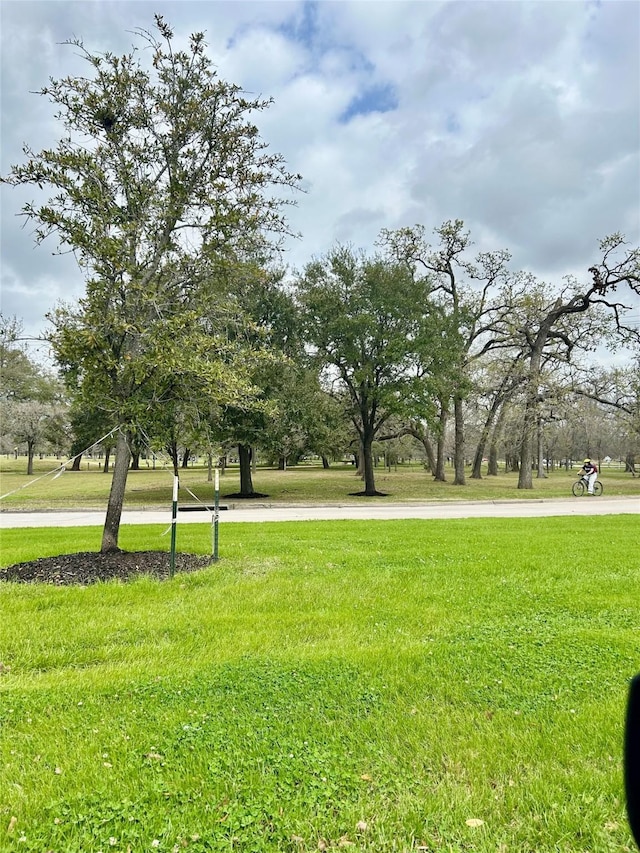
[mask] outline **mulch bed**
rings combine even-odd
[[[143,575],[148,575],[160,580],[168,579],[170,575],[170,553],[162,551],[150,551],[136,552],[116,551],[110,553],[84,552],[41,558],[0,569],[0,582],[5,581],[24,583],[46,583],[56,585],[85,585],[117,579],[125,582]],[[183,573],[196,571],[211,564],[213,558],[200,555],[177,553],[175,557],[175,571]]]
[[[264,499],[269,497],[269,495],[265,493],[255,492],[248,494],[240,492],[235,492],[237,493],[232,493],[223,495],[223,499],[243,499],[247,500],[258,499]]]

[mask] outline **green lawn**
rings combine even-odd
[[[636,517],[250,524],[221,523],[219,564],[160,583],[147,579],[77,588],[0,585],[0,724],[0,851],[288,851],[335,850],[615,853],[633,847],[625,821],[621,773],[622,729],[628,679],[640,668],[640,636]],[[1,531],[2,565],[58,551],[98,549],[100,529]],[[162,527],[122,527],[121,546],[130,549],[170,547]],[[178,536],[181,550],[209,552],[210,525],[184,525]]]
[[[544,479],[534,478],[534,490],[517,490],[518,475],[514,472],[472,481],[469,475],[465,487],[453,486],[453,470],[447,469],[448,482],[435,482],[431,474],[417,464],[388,469],[381,467],[376,470],[376,488],[387,494],[388,498],[366,498],[368,502],[402,501],[491,500],[571,497],[571,485],[578,477],[578,470],[557,470]],[[10,493],[0,504],[2,510],[22,510],[80,508],[105,509],[112,477],[101,472],[95,463],[79,472],[66,471],[56,478],[45,475],[56,470],[60,463],[56,459],[38,460],[34,477],[27,477],[25,459],[0,458],[0,494]],[[318,465],[299,465],[284,472],[259,466],[253,477],[255,491],[269,495],[264,501],[274,504],[363,502],[363,498],[352,496],[364,487],[351,466],[337,465],[325,471]],[[173,476],[171,468],[145,469],[129,472],[124,508],[171,506]],[[200,466],[180,471],[181,502],[192,502],[187,487],[203,501],[213,500],[213,484],[207,480],[207,469]],[[605,467],[601,475],[606,497],[618,495],[640,495],[640,477],[633,477],[617,467]],[[239,474],[237,466],[230,466],[221,478],[221,496],[227,502],[235,500],[224,497],[239,491]]]

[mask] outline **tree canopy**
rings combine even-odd
[[[203,33],[192,34],[187,50],[175,49],[172,29],[157,15],[154,31],[137,31],[137,44],[126,56],[92,52],[77,38],[68,43],[87,61],[88,75],[53,80],[40,92],[58,108],[57,117],[63,133],[56,147],[36,152],[25,146],[26,163],[14,166],[5,182],[51,188],[55,193],[44,204],[27,203],[22,213],[35,223],[38,242],[53,234],[62,251],[71,249],[87,275],[86,294],[77,307],[59,309],[54,315],[53,347],[68,376],[91,404],[107,411],[121,430],[102,548],[115,549],[129,458],[126,434],[151,410],[173,395],[176,388],[197,384],[219,403],[242,405],[252,396],[247,349],[223,335],[216,321],[216,283],[224,269],[249,255],[266,255],[288,229],[283,207],[293,200],[282,192],[297,187],[299,176],[288,172],[280,154],[270,152],[252,117],[270,106],[270,100],[247,98],[237,85],[221,80],[207,55]]]
[[[404,264],[381,258],[367,258],[346,247],[338,247],[321,260],[310,263],[296,284],[302,312],[305,338],[324,374],[325,384],[345,406],[346,413],[358,433],[366,495],[376,494],[372,456],[372,443],[382,427],[393,414],[419,412],[426,416],[432,413],[432,397],[436,383],[436,366],[441,367],[446,360],[443,354],[457,334],[454,329],[447,337],[436,307],[429,301],[429,280],[415,278]]]

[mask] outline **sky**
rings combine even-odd
[[[263,138],[285,157],[290,171],[302,174],[304,190],[287,214],[292,230],[303,236],[288,241],[283,259],[292,273],[340,242],[372,253],[379,230],[422,224],[429,233],[447,219],[463,219],[478,251],[509,249],[514,269],[526,269],[555,285],[568,273],[588,282],[587,268],[598,259],[598,240],[621,231],[632,245],[640,244],[640,3],[629,0],[468,0],[439,2],[394,0],[249,0],[164,0],[129,2],[103,0],[0,0],[1,112],[0,175],[24,160],[23,144],[37,151],[54,145],[60,133],[50,103],[36,92],[50,79],[86,70],[65,41],[79,36],[91,51],[129,52],[136,28],[151,29],[156,12],[185,40],[192,32],[205,31],[209,54],[222,77],[254,95],[274,98],[273,106],[256,118]],[[85,283],[71,255],[56,256],[53,240],[36,247],[31,226],[16,214],[34,195],[32,189],[1,186],[1,313],[20,319],[27,334],[37,335],[47,328],[45,316],[59,301],[72,302],[82,295]]]

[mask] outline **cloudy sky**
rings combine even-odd
[[[515,268],[527,268],[552,283],[571,271],[581,277],[596,258],[598,238],[619,230],[636,246],[640,239],[640,3],[629,0],[406,2],[402,0],[296,0],[115,2],[111,0],[1,0],[1,174],[23,159],[23,142],[38,150],[55,144],[58,130],[47,99],[32,93],[54,78],[83,69],[65,40],[77,35],[93,51],[128,52],[137,27],[152,28],[154,12],[161,13],[179,36],[205,30],[210,53],[222,77],[256,95],[274,97],[274,106],[258,118],[262,135],[304,179],[305,190],[290,213],[290,223],[303,237],[289,243],[285,261],[295,270],[339,241],[370,250],[380,229],[421,223],[430,231],[446,219],[463,218],[479,250],[509,248]],[[83,282],[70,256],[53,256],[54,243],[34,247],[32,230],[15,215],[33,192],[4,186],[2,190],[2,313],[22,318],[26,330],[34,334],[46,328],[45,314],[59,300],[72,300],[82,293]]]

